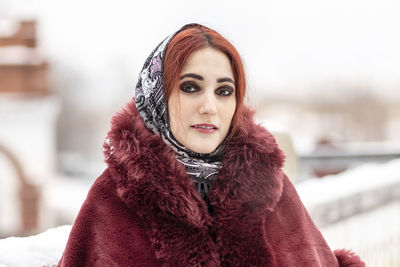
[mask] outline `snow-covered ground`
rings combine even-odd
[[[0,240],[0,267],[35,267],[52,266],[57,264],[65,247],[71,227],[67,225],[48,230],[38,235],[22,238],[16,237],[12,237]]]

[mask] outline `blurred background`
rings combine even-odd
[[[72,224],[90,186],[106,167],[101,149],[113,114],[131,100],[139,72],[147,56],[160,41],[186,23],[197,22],[217,30],[235,45],[244,60],[248,81],[248,104],[256,110],[256,121],[272,131],[287,155],[285,169],[295,185],[303,201],[332,248],[352,248],[371,266],[400,266],[400,10],[400,2],[393,0],[319,1],[315,0],[247,1],[121,1],[100,1],[0,0],[0,238],[32,235],[60,225]],[[64,240],[58,241],[61,254]]]

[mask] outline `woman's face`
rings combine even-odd
[[[180,75],[180,80],[178,84],[178,88],[173,88],[172,92],[168,100],[169,117],[171,130],[177,140],[191,150],[200,153],[211,153],[225,138],[229,130],[232,118],[235,112],[236,107],[235,88],[235,83],[230,62],[227,56],[222,52],[208,46],[193,53],[184,66]]]

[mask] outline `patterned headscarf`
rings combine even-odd
[[[178,142],[171,131],[168,114],[168,106],[164,88],[163,75],[163,61],[166,49],[171,39],[184,28],[195,26],[194,24],[188,24],[174,34],[168,37],[157,46],[147,59],[140,73],[137,85],[135,91],[135,103],[141,117],[148,128],[158,135],[176,152],[177,160],[185,165],[187,172],[194,181],[195,187],[207,203],[211,180],[215,179],[222,166],[222,157],[224,149],[224,142],[217,147],[213,152],[207,154],[194,152]]]

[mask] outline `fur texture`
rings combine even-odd
[[[342,249],[340,250],[335,250],[334,253],[337,258],[340,265],[340,266],[351,267],[365,266],[365,264],[361,261],[360,257],[356,255],[353,251],[349,250]]]
[[[104,148],[108,168],[92,187],[71,232],[70,238],[59,266],[339,266],[338,261],[313,223],[290,182],[281,170],[284,157],[273,136],[263,128],[253,123],[251,110],[246,110],[244,122],[229,143],[223,161],[223,168],[212,185],[210,200],[214,216],[210,215],[204,202],[196,191],[183,166],[175,158],[174,152],[157,136],[147,129],[132,102],[113,118],[109,139]],[[363,266],[361,261],[356,265],[347,265],[346,256],[339,254],[340,266]]]

